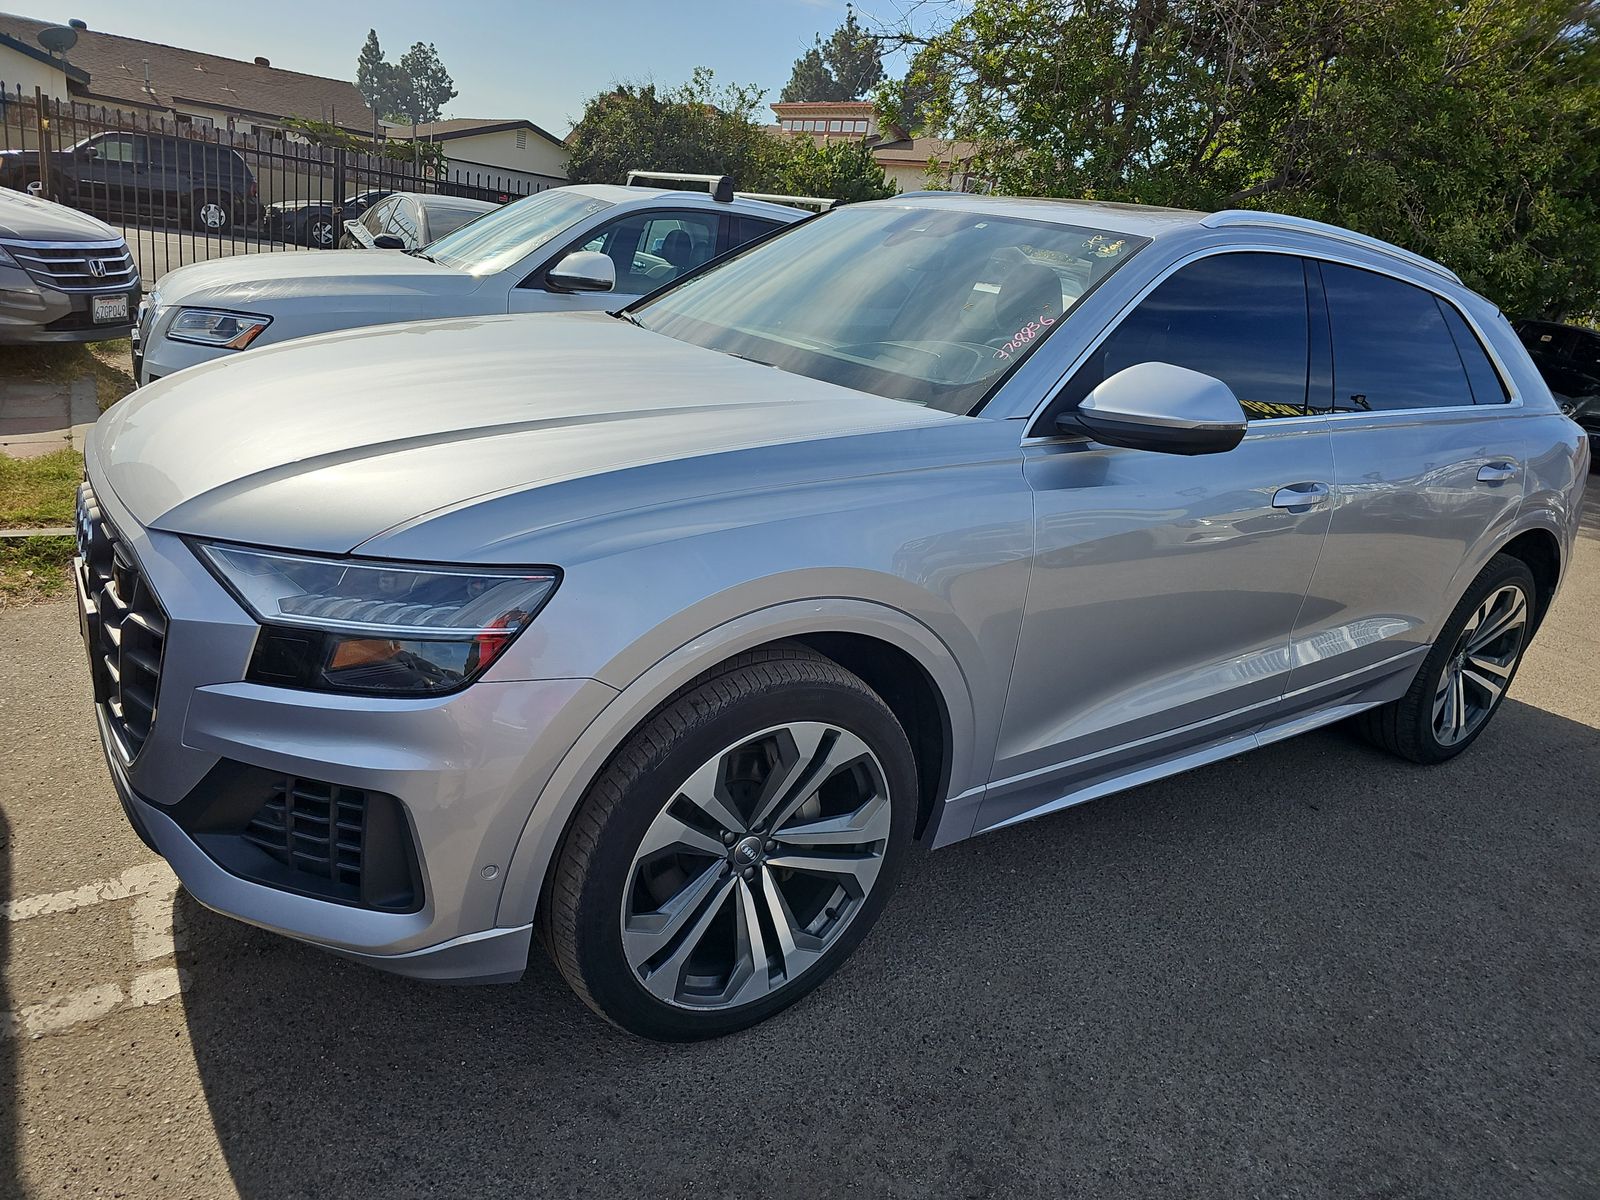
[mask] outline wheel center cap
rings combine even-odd
[[[732,849],[731,858],[736,867],[742,868],[754,866],[761,859],[763,847],[762,838],[755,836],[747,836],[736,843]]]

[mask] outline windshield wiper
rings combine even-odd
[[[624,311],[619,311],[611,315],[623,320],[639,328],[647,328],[638,319],[631,314]]]
[[[408,255],[420,258],[431,263],[437,263],[437,259],[425,252],[421,247],[409,250],[403,252]]]

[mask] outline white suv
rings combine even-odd
[[[140,384],[256,346],[334,330],[428,318],[514,312],[563,312],[618,309],[712,258],[809,215],[804,209],[735,194],[727,177],[710,177],[710,193],[635,186],[577,185],[547,190],[496,210],[415,252],[375,255],[356,251],[238,256],[189,265],[166,274],[141,306],[134,334],[135,375]]]

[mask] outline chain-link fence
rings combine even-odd
[[[25,93],[0,81],[0,186],[32,191],[99,217],[124,234],[148,289],[165,272],[181,265],[229,255],[332,248],[340,243],[345,222],[354,220],[385,194],[397,191],[450,194],[504,203],[563,181],[428,158],[427,147],[414,148],[411,160],[310,144],[286,131],[237,133],[188,118],[129,112]]]

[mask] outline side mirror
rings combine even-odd
[[[376,236],[373,242],[374,248],[388,250],[402,250],[406,247],[404,240],[400,237],[389,234]]]
[[[546,274],[546,282],[553,289],[566,292],[606,292],[614,290],[616,283],[615,263],[608,255],[594,251],[577,251],[567,255]]]
[[[1064,412],[1057,419],[1057,426],[1065,433],[1084,434],[1104,444],[1149,451],[1187,455],[1219,453],[1235,448],[1248,428],[1245,413],[1228,385],[1212,376],[1166,363],[1146,362],[1126,368],[1098,384],[1074,411]]]

